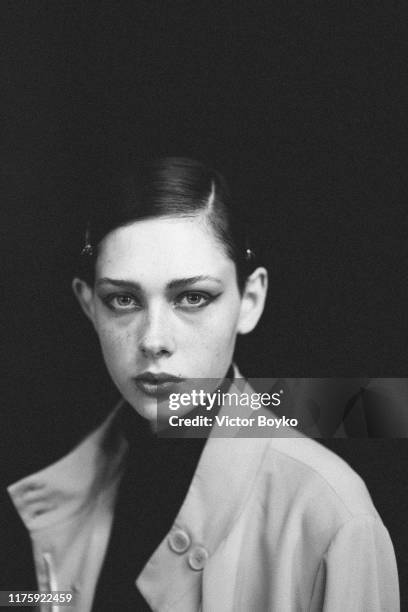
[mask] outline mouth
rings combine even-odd
[[[136,387],[146,395],[153,397],[156,397],[167,394],[174,388],[176,384],[181,382],[185,379],[166,373],[159,373],[145,372],[133,378]]]

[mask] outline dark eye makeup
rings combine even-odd
[[[190,290],[192,291],[185,291],[171,300],[175,308],[185,311],[194,311],[204,308],[218,298],[221,294],[221,292],[214,294],[204,291]],[[100,298],[106,307],[118,314],[122,314],[132,312],[143,309],[143,304],[142,300],[130,294],[117,292],[105,295],[101,295]]]

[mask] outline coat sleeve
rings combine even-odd
[[[339,529],[330,543],[322,560],[315,580],[310,611],[317,612],[386,612],[399,612],[399,591],[397,567],[393,547],[388,532],[380,519],[369,515],[352,518]]]

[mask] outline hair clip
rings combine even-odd
[[[245,251],[245,257],[246,261],[250,262],[255,260],[255,253],[252,249],[248,248]]]
[[[87,227],[85,234],[85,244],[81,252],[81,255],[86,256],[92,256],[93,254],[93,249],[92,245],[90,241],[90,234],[89,227]]]

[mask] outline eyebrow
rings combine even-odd
[[[222,285],[222,281],[215,277],[207,275],[200,275],[196,276],[172,280],[166,285],[166,289],[170,290],[175,289],[179,289],[189,285],[204,281],[210,281],[215,282],[220,285]],[[109,284],[114,286],[131,288],[140,291],[142,290],[140,283],[124,279],[114,279],[107,277],[103,277],[97,280],[96,285],[98,287],[104,284]]]

